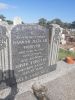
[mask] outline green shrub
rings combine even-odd
[[[60,49],[59,52],[58,56],[59,60],[65,59],[67,56],[70,56],[75,58],[75,52],[70,51],[62,49]]]

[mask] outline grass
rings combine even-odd
[[[75,58],[75,52],[70,51],[62,49],[60,49],[59,52],[59,57],[58,55],[59,60],[65,59],[67,56],[70,56]]]

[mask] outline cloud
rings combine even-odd
[[[12,8],[16,8],[16,6],[10,5],[5,3],[1,3],[0,1],[0,10],[3,10]]]

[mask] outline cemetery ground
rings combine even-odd
[[[29,89],[30,84],[33,84],[35,80],[35,82],[38,82],[39,81],[40,83],[41,84],[47,88],[47,90],[46,95],[48,99],[44,99],[47,100],[75,100],[75,64],[71,64],[71,65],[66,63],[62,61],[60,61],[57,63],[57,67],[56,70],[50,73],[43,75],[39,77],[39,80],[38,80],[36,79],[28,81],[27,84],[23,83],[21,87],[21,85],[19,85],[19,89],[20,87],[21,89],[20,93],[19,93],[16,95],[14,100],[37,100],[33,93],[31,86]],[[3,97],[4,96],[4,92],[0,92],[2,93],[1,94],[3,93]],[[28,88],[28,90],[25,89]],[[2,100],[4,100],[3,98]]]

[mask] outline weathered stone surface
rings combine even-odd
[[[11,88],[6,88],[8,89],[2,89],[4,90],[0,91],[0,100],[3,99],[4,99],[10,94]]]
[[[0,25],[0,35],[5,35],[7,30],[5,26]]]
[[[17,93],[18,92],[17,85],[13,85],[15,86],[8,86],[8,88],[6,88],[0,91],[0,100],[14,100]]]
[[[33,93],[29,91],[27,92],[16,96],[15,100],[37,100],[33,94],[31,94]]]
[[[33,78],[41,75],[45,73],[49,72],[49,68],[50,68],[48,65],[48,31],[47,29],[37,25],[19,25],[15,27],[14,27],[12,31],[11,32],[11,40],[12,56],[12,67],[14,71],[14,74],[18,83],[24,81],[26,81]]]
[[[63,62],[61,66],[61,62],[60,65],[59,69],[60,68],[63,69],[58,71],[62,71],[59,73],[63,73],[61,74],[63,75],[59,74],[59,77],[58,77],[52,81],[48,82],[46,85],[47,89],[48,87],[47,96],[48,96],[50,100],[75,100],[75,67],[72,66],[75,66],[75,64],[73,65],[69,65],[65,63],[64,65]],[[62,67],[64,68],[61,68]],[[68,70],[69,69],[71,70]]]

